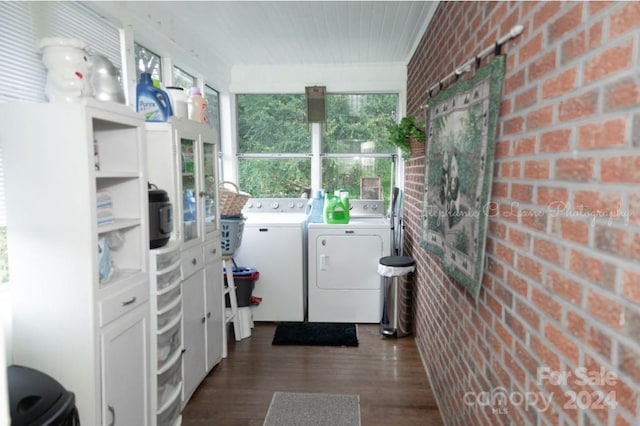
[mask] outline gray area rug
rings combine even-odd
[[[331,394],[275,392],[265,419],[263,426],[360,426],[360,416],[359,395],[345,395]]]

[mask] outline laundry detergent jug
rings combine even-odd
[[[316,192],[313,198],[308,201],[306,208],[307,219],[307,223],[322,223],[324,220],[324,190],[320,189],[316,191]]]
[[[336,194],[325,194],[324,209],[324,222],[330,224],[348,224],[350,217],[349,210],[350,208],[348,196],[347,192],[336,191]]]
[[[139,82],[137,86],[137,96],[136,111],[144,113],[145,121],[152,122],[161,122],[168,121],[169,117],[173,114],[169,96],[165,91],[154,86],[150,73],[141,73]]]

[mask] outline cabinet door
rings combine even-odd
[[[200,270],[192,275],[183,282],[183,323],[184,351],[183,362],[184,386],[184,399],[186,402],[205,375],[206,362],[205,359],[205,313],[203,289],[204,270]]]
[[[219,235],[217,212],[217,159],[215,142],[203,140],[202,145],[202,153],[200,157],[200,169],[203,180],[202,185],[203,190],[200,194],[204,210],[203,214],[204,222],[204,234],[205,240],[209,240],[214,237]]]
[[[149,336],[148,320],[149,316],[149,305],[146,303],[103,328],[101,335],[102,385],[102,425],[150,425],[149,366],[148,362],[149,356],[148,340]]]
[[[206,334],[207,349],[206,356],[206,366],[208,371],[221,360],[223,348],[223,333],[224,321],[223,316],[222,261],[218,260],[213,263],[206,266],[205,271],[205,287],[206,309],[207,309]]]
[[[198,171],[196,160],[196,140],[182,137],[180,141],[181,169],[181,177],[183,216],[182,224],[183,238],[185,243],[194,240],[200,240],[200,231],[198,226],[200,211],[197,200],[199,198],[196,178]]]

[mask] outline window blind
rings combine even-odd
[[[75,2],[34,2],[0,1],[0,61],[0,101],[20,101],[47,102],[44,90],[46,79],[46,70],[41,60],[41,53],[37,46],[40,39],[47,37],[64,37],[80,39],[87,43],[92,51],[106,56],[116,67],[121,68],[122,59],[119,29],[92,11],[88,6]],[[6,221],[4,211],[4,187],[2,161],[2,151],[0,146],[0,226],[5,226]]]

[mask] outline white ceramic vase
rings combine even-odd
[[[77,39],[53,37],[40,40],[39,47],[43,53],[42,60],[48,71],[45,89],[45,94],[51,103],[71,103],[78,102],[83,98],[95,96],[91,85],[91,64],[88,54],[89,46],[84,42]]]

